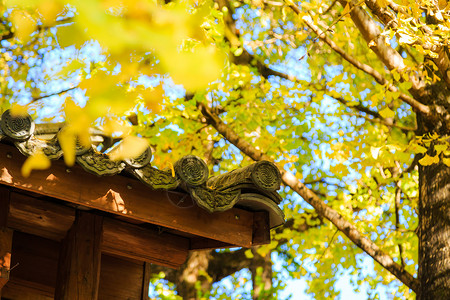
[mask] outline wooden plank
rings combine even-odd
[[[12,192],[11,194],[10,213],[7,224],[7,226],[15,230],[32,234],[53,240],[59,241],[63,239],[75,220],[75,210],[76,209],[48,201],[36,199],[30,196]]]
[[[115,220],[105,218],[104,223],[104,236],[102,248],[103,252],[135,259],[143,261],[152,262],[157,264],[174,268],[178,267],[186,261],[189,248],[189,239],[163,232],[159,234],[156,230],[144,229],[140,227]]]
[[[36,283],[24,280],[17,278],[11,278],[7,285],[3,288],[3,295],[5,299],[12,300],[53,300],[54,288]]]
[[[59,243],[51,240],[20,232],[15,232],[13,238],[13,251],[14,255],[12,261],[12,265],[16,267],[11,271],[10,281],[5,286],[3,290],[3,296],[8,299],[15,300],[30,299],[53,299],[54,295],[54,288],[56,281],[57,264],[58,262]]]
[[[4,187],[0,187],[0,294],[4,285],[8,282],[10,275],[11,262],[12,246],[13,230],[6,227],[9,212],[9,208],[10,196],[9,190]]]
[[[150,300],[149,295],[149,286],[151,278],[152,273],[151,272],[151,264],[147,262],[146,261],[143,265],[143,276],[142,287],[141,300]]]
[[[13,238],[13,246],[12,248],[14,255],[12,259],[12,265],[16,267],[11,272],[11,279],[17,278],[29,282],[33,282],[40,286],[54,287],[56,282],[56,277],[58,261],[60,243],[33,235],[15,231]],[[53,296],[54,290],[53,290],[45,295]],[[6,287],[10,284],[8,283]]]
[[[11,199],[9,188],[8,188],[4,186],[0,186],[0,227],[2,227],[6,226],[8,218],[10,207],[10,197]]]
[[[143,267],[144,263],[133,261],[120,259],[120,258],[108,255],[102,255],[102,267],[100,279],[99,300],[108,300],[112,299],[125,300],[131,299],[136,300],[140,300],[143,280]]]
[[[210,240],[212,239],[198,238],[192,238],[191,240],[190,249],[193,250],[202,250],[213,249],[230,248],[234,246],[220,241]]]
[[[11,258],[12,248],[12,244],[13,230],[5,227],[0,227],[0,291],[8,281],[10,276]]]
[[[103,237],[102,252],[127,257],[141,261],[145,261],[175,268],[180,266],[187,258],[189,247],[189,238],[183,237],[166,232],[161,232],[155,229],[148,228],[144,228],[106,217],[104,217],[103,228]],[[11,208],[11,212],[8,221],[8,226],[18,231],[29,233],[53,240],[58,241],[63,239],[75,218],[75,209],[55,203],[49,201],[36,199],[29,196],[16,193],[12,193]]]
[[[58,254],[61,243],[21,232],[15,232],[13,241],[14,245],[13,249],[15,260],[11,263],[21,262],[11,273],[11,278],[5,286],[3,290],[3,296],[8,299],[13,300],[45,300],[54,299],[58,259]],[[144,263],[133,260],[128,260],[103,254],[101,258],[101,267],[98,299],[103,300],[115,299],[122,300],[140,300],[143,288],[142,283],[146,281],[143,271]]]
[[[253,245],[260,245],[269,244],[271,240],[270,231],[270,226],[269,213],[266,211],[261,211],[259,212],[255,212],[253,216],[253,242],[252,240]]]
[[[0,183],[85,206],[124,216],[129,218],[170,228],[238,246],[248,247],[252,246],[253,213],[236,208],[223,212],[212,214],[196,206],[188,207],[180,207],[175,204],[186,195],[178,193],[163,191],[153,191],[137,180],[117,175],[109,177],[99,177],[88,173],[77,166],[70,169],[70,173],[66,172],[67,168],[62,161],[52,162],[52,168],[44,171],[34,171],[28,179],[21,176],[20,170],[25,158],[13,146],[5,145],[0,145]]]
[[[55,300],[76,300],[89,299],[96,300],[98,297],[98,292],[100,273],[101,250],[102,228],[103,217],[82,211],[77,211],[75,221],[67,236],[62,242],[58,265],[58,273],[55,291]]]

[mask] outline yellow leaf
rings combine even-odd
[[[403,33],[399,33],[400,37],[399,42],[401,44],[410,44],[414,43],[417,39],[417,38],[418,37]]]
[[[378,0],[376,1],[379,7],[380,6],[382,8],[386,7],[388,5],[388,1],[386,0]]]
[[[350,12],[350,6],[348,2],[344,8],[343,13],[342,11],[342,16],[345,16],[349,14]]]
[[[24,11],[22,11],[14,10],[11,14],[11,18],[13,25],[15,29],[15,36],[24,43],[28,42],[30,39],[30,35],[35,31],[36,27],[36,20],[34,20],[30,14]]]
[[[145,106],[150,110],[155,113],[156,113],[160,112],[161,108],[161,104],[163,100],[164,92],[162,85],[155,86],[157,87],[143,89],[141,93],[140,93],[143,99]]]
[[[371,104],[369,104],[373,107],[377,105],[378,103],[378,96],[379,95],[375,94],[371,96],[370,101],[371,99]]]
[[[43,0],[45,1],[40,1],[37,10],[38,12],[41,16],[41,20],[44,26],[51,26],[55,24],[58,14],[61,13],[64,8],[61,4],[60,2],[52,0]]]
[[[223,56],[213,47],[195,47],[193,51],[183,51],[177,52],[168,50],[167,52],[159,54],[163,66],[169,73],[172,77],[175,83],[182,84],[188,91],[194,91],[205,88],[211,82],[219,79],[225,61]]]
[[[67,62],[66,66],[62,67],[61,70],[54,75],[56,77],[60,77],[64,78],[71,74],[71,73],[80,69],[84,67],[85,65],[84,63],[76,59]]]
[[[424,166],[428,166],[432,164],[440,162],[439,161],[439,156],[437,155],[433,157],[432,157],[427,154],[423,157],[423,158],[419,160],[419,163]]]
[[[32,170],[43,170],[48,169],[51,165],[51,163],[49,159],[43,153],[39,152],[38,152],[27,158],[23,165],[22,166],[21,170],[22,176],[27,177],[31,176],[30,175]]]
[[[427,148],[424,147],[416,144],[414,145],[413,145],[412,149],[414,153],[423,153],[427,152]]]
[[[84,31],[80,30],[80,28],[74,24],[70,25],[63,26],[59,26],[58,25],[56,34],[58,43],[60,47],[66,47],[74,45],[74,46],[78,48],[83,45],[86,41],[86,39]]]
[[[369,47],[373,47],[377,46],[377,42],[376,44],[375,40],[371,40],[368,45]]]
[[[73,166],[75,162],[75,158],[76,136],[69,128],[65,127],[58,134],[58,141],[64,154],[64,159],[65,163],[69,166]]]
[[[252,249],[247,249],[244,253],[247,259],[251,259],[255,257],[254,256],[251,250]]]
[[[171,162],[167,163],[169,164],[169,167],[171,171],[172,177],[175,177],[175,172],[173,164]]]
[[[127,136],[131,133],[132,129],[130,125],[123,121],[124,120],[116,119],[109,118],[107,119],[106,119],[102,127],[102,131],[107,135],[112,136],[113,134],[117,135],[117,134],[125,136]]]
[[[371,149],[370,150],[373,158],[376,159],[378,158],[380,151],[382,147],[371,147]]]
[[[24,105],[20,105],[16,103],[15,103],[11,106],[11,110],[10,111],[12,116],[15,117],[23,117],[27,115],[28,113],[28,106]]]
[[[115,161],[122,160],[128,158],[136,158],[143,153],[148,146],[149,146],[147,140],[139,137],[133,136],[126,136],[122,141],[117,147],[110,152],[110,158]]]
[[[445,158],[445,156],[442,160],[444,164],[450,167],[450,158]]]
[[[389,107],[386,107],[386,108],[380,111],[379,112],[380,115],[384,118],[392,118],[396,115],[395,114]]]
[[[440,153],[446,150],[448,145],[441,145],[443,144],[434,146],[435,151],[436,149],[437,154],[441,154]]]

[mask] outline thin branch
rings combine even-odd
[[[388,122],[385,120],[384,119],[370,118],[369,117],[357,114],[350,114],[348,115],[359,117],[364,119],[370,122],[375,123],[381,124],[392,128],[397,128],[403,131],[415,131],[418,129],[415,127],[407,127],[395,124]]]
[[[401,266],[393,261],[391,257],[380,249],[377,245],[367,238],[352,224],[343,217],[335,210],[326,204],[313,192],[291,173],[283,169],[280,169],[283,183],[288,186],[299,195],[314,208],[319,215],[329,220],[354,243],[395,276],[402,282],[414,291],[418,291],[420,283],[417,278],[415,278]],[[208,123],[212,126],[225,138],[244,153],[255,161],[264,160],[273,161],[271,158],[245,140],[240,138],[229,126],[222,122],[218,116],[212,113],[211,109],[203,104],[198,104],[199,109],[206,119]]]
[[[373,111],[359,103],[358,105],[354,105],[350,106],[348,101],[340,97],[331,97],[333,98],[339,102],[346,106],[367,114],[377,119],[383,120],[383,117],[378,113],[379,112]]]
[[[389,90],[393,92],[399,92],[398,88],[393,85],[387,80],[376,70],[370,66],[359,61],[350,55],[341,48],[324,33],[318,26],[314,24],[310,16],[304,16],[302,19],[308,27],[316,33],[320,39],[326,43],[336,52],[343,58],[351,64],[360,70],[366,73],[374,78],[376,82],[382,85],[386,85]],[[400,99],[414,108],[415,111],[420,113],[426,117],[431,117],[431,110],[428,106],[423,104],[406,94],[400,92],[399,99]],[[289,6],[298,14],[300,14],[300,11],[298,7],[294,5]]]
[[[69,91],[76,89],[78,87],[74,87],[50,94],[44,95],[42,95],[38,97],[34,97],[32,98],[32,102],[38,101],[43,99],[46,98],[54,96],[60,95]]]
[[[234,53],[231,53],[231,58],[233,63],[237,65],[252,65],[252,62],[257,69],[261,76],[267,79],[270,76],[276,76],[287,80],[294,81],[297,79],[294,76],[288,75],[284,73],[274,70],[266,65],[249,52],[244,48],[242,53],[238,56],[234,55]],[[228,1],[222,0],[216,0],[216,2],[219,6],[219,9],[227,8],[228,13],[224,15],[225,31],[225,36],[229,43],[234,47],[242,47],[239,31],[237,30],[235,25],[235,21],[232,16],[234,9],[230,6]]]
[[[329,240],[327,244],[326,250],[325,248],[324,250],[320,256],[316,261],[320,261],[322,259],[326,252],[330,247],[336,235],[339,231],[337,228],[334,233],[330,239]]]
[[[430,50],[438,54],[438,58],[432,58],[432,60],[436,65],[441,73],[446,84],[450,86],[450,78],[447,72],[450,66],[450,60],[445,49],[444,45],[429,43],[424,44],[422,41],[419,40],[415,42],[419,44],[425,49]],[[397,23],[395,15],[389,10],[385,8],[381,8],[376,0],[366,0],[365,2],[366,4],[373,14],[377,16],[381,21],[381,22],[387,26],[389,24],[396,24],[392,26],[397,27]],[[391,8],[398,13],[401,13],[405,15],[409,16],[409,13],[395,3],[388,1]],[[420,23],[420,29],[427,35],[433,35],[433,30],[418,20],[416,21]]]
[[[381,31],[377,23],[368,15],[364,9],[359,6],[351,4],[354,1],[339,0],[343,7],[349,4],[352,9],[350,15],[354,23],[368,44],[371,44],[370,48],[390,71],[391,70],[395,69],[400,71],[405,69],[405,64],[401,55],[394,49],[390,45],[385,43],[384,37],[381,35]]]
[[[400,179],[397,183],[396,189],[395,192],[395,201],[394,205],[395,213],[395,227],[397,231],[399,228],[400,220],[399,211],[401,196],[401,182]],[[399,256],[401,263],[402,267],[405,267],[405,263],[403,257],[403,249],[401,244],[399,242],[398,246],[399,252]]]

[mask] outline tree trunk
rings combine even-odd
[[[185,300],[195,300],[205,298],[205,294],[209,293],[212,287],[212,283],[207,276],[207,271],[211,254],[210,250],[205,251],[196,251],[191,253],[179,273],[176,284],[178,294]]]
[[[439,163],[428,166],[419,165],[419,226],[418,230],[419,244],[419,267],[418,274],[421,286],[416,298],[420,300],[431,299],[435,300],[444,299],[450,299],[450,167],[446,166],[442,161],[442,153],[440,159]],[[418,135],[421,136],[426,133],[438,133],[440,137],[448,136],[448,130],[439,122],[433,123],[424,121],[419,114],[417,119],[418,129]],[[448,106],[448,98],[444,95],[449,94],[444,88],[439,91],[435,88],[431,93],[434,104]],[[434,157],[437,154],[432,143],[427,154]]]
[[[272,270],[272,264],[270,252],[263,256],[257,252],[257,248],[253,247],[251,250],[254,257],[251,262],[250,269],[252,276],[253,289],[252,296],[253,300],[262,299],[268,299],[272,297],[268,293],[272,287],[272,277],[273,279]]]

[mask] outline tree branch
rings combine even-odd
[[[274,70],[263,63],[253,55],[252,55],[244,48],[242,53],[238,56],[231,52],[231,61],[237,65],[252,65],[252,62],[257,69],[261,76],[267,79],[270,76],[276,76],[287,80],[294,81],[297,79],[294,76],[288,75],[284,73]],[[229,12],[224,15],[225,35],[226,38],[232,47],[243,47],[240,40],[240,36],[239,32],[236,28],[235,24],[235,20],[232,18],[232,14],[234,11],[232,7],[230,7],[229,2],[225,0],[215,0],[221,11],[225,6]]]
[[[419,41],[416,41],[424,48],[432,51],[438,54],[438,58],[432,58],[432,61],[435,63],[443,77],[444,80],[449,87],[450,85],[450,75],[449,77],[450,60],[445,50],[444,46],[437,44],[425,44]],[[385,8],[381,8],[378,4],[376,0],[366,0],[365,2],[368,7],[375,16],[386,26],[392,27],[396,27],[397,23],[395,15],[389,10]],[[409,15],[405,10],[401,8],[396,4],[391,1],[388,1],[390,7],[398,13]],[[432,35],[434,31],[425,24],[421,23],[420,29],[428,35]]]
[[[34,97],[32,98],[32,102],[38,101],[43,99],[46,98],[54,96],[60,95],[69,91],[76,89],[78,87],[73,87],[71,88],[70,88],[53,93],[52,94],[42,95],[38,97]]]
[[[347,53],[341,48],[333,41],[329,38],[326,35],[318,26],[314,24],[310,16],[304,16],[302,19],[309,28],[318,35],[318,37],[326,43],[336,52],[343,58],[351,64],[360,70],[366,73],[374,78],[376,82],[382,85],[386,85],[389,90],[393,92],[398,92],[398,88],[393,85],[387,80],[376,70],[370,66],[363,63],[357,60],[352,56]],[[420,113],[426,117],[431,118],[431,110],[428,106],[423,104],[406,94],[400,92],[399,99],[400,99],[411,106],[415,111]],[[293,4],[289,6],[298,14],[301,13],[299,8]]]
[[[406,68],[403,59],[399,53],[388,44],[385,43],[384,38],[381,34],[380,29],[373,19],[366,13],[364,9],[359,6],[353,5],[353,1],[339,0],[343,7],[349,4],[351,8],[350,15],[354,23],[368,44],[374,42],[370,47],[389,70],[395,69],[400,71]]]
[[[330,221],[354,243],[395,276],[402,282],[414,291],[418,291],[420,282],[398,264],[394,262],[390,256],[382,251],[379,247],[370,240],[366,238],[358,231],[356,227],[345,219],[336,211],[323,202],[319,197],[308,188],[290,172],[280,169],[282,177],[283,183],[288,186],[297,193],[307,202],[314,207],[318,215],[324,217]],[[243,139],[242,139],[229,127],[221,121],[219,117],[211,112],[211,109],[203,104],[198,104],[199,109],[206,119],[208,123],[216,129],[220,134],[244,153],[255,161],[264,160],[273,161],[272,159]]]

